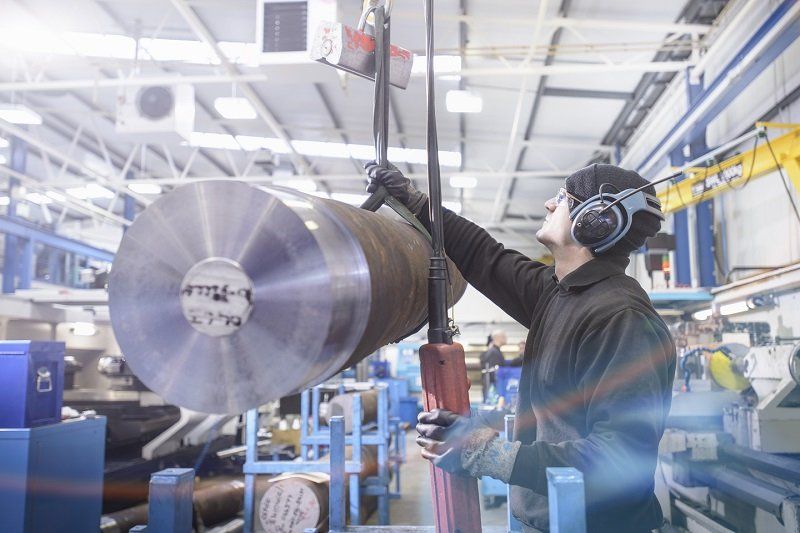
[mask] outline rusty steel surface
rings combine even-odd
[[[109,283],[109,301],[112,325],[118,342],[132,370],[148,387],[175,405],[210,413],[239,413],[319,383],[417,328],[426,318],[428,261],[431,251],[428,241],[408,224],[385,212],[374,213],[288,189],[257,188],[235,181],[217,180],[191,183],[161,197],[145,210],[126,232],[115,259]],[[453,302],[463,294],[465,283],[454,266],[450,265]]]

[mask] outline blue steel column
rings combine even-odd
[[[193,491],[195,471],[189,468],[169,468],[152,474],[149,486],[148,531],[155,533],[182,533],[191,531],[192,527],[193,501]]]
[[[586,515],[583,474],[573,467],[547,467],[546,472],[548,483],[548,495],[550,526],[551,533],[586,533]]]
[[[7,294],[15,292],[17,271],[19,260],[18,250],[19,240],[16,236],[5,235],[2,292]],[[26,169],[27,145],[23,140],[13,136],[10,140],[10,168],[21,173],[25,173]],[[8,217],[12,219],[16,218],[16,207],[17,201],[15,197],[15,190],[19,185],[19,181],[13,177],[9,179],[8,193],[9,195],[9,203],[7,211]]]
[[[712,287],[716,285],[714,258],[715,248],[713,226],[713,200],[706,200],[695,205],[697,246],[697,263],[700,286],[705,287]],[[690,131],[689,145],[690,157],[693,160],[708,152],[708,147],[706,143],[706,125],[699,125]],[[697,85],[690,82],[691,76],[687,73],[687,93],[690,107],[696,104],[704,93],[702,76]]]
[[[691,255],[689,249],[688,212],[684,209],[672,214],[673,218],[673,232],[676,239],[675,262],[674,270],[676,287],[691,287],[691,267],[690,260]],[[682,167],[686,161],[682,151],[682,146],[672,151],[670,155],[670,164],[675,167]]]
[[[343,416],[333,416],[330,420],[330,447],[329,462],[330,466],[329,503],[329,528],[331,532],[343,531],[345,526],[345,464],[346,460],[345,453],[345,432]]]
[[[34,246],[34,241],[29,239],[23,242],[22,249],[22,253],[20,259],[20,265],[18,281],[18,288],[23,290],[31,288],[32,280],[33,276],[34,262],[33,250]]]
[[[512,507],[511,484],[507,484],[506,494],[507,498],[507,520],[509,533],[516,533],[522,531],[522,524],[513,514]],[[505,437],[509,442],[513,442],[515,415],[505,415],[504,420]]]
[[[123,213],[123,217],[127,220],[133,221],[135,217],[135,213],[136,203],[134,199],[128,195],[124,195]],[[132,170],[128,170],[125,177],[126,181],[134,179],[134,174]]]

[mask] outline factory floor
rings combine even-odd
[[[407,455],[407,462],[401,468],[401,499],[392,500],[390,506],[390,517],[392,525],[433,525],[433,504],[430,492],[429,477],[429,462],[420,456],[418,447],[415,442],[416,431],[412,428],[406,433]],[[483,526],[498,526],[507,524],[506,512],[507,508],[505,503],[499,507],[487,510],[481,497],[481,520]],[[368,520],[368,525],[377,525],[377,512]]]

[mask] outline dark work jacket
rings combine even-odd
[[[546,467],[575,467],[584,474],[588,531],[621,533],[649,531],[662,525],[663,515],[653,489],[658,446],[669,410],[676,363],[675,347],[666,325],[655,311],[642,287],[624,272],[629,260],[625,257],[597,257],[558,281],[554,267],[535,262],[518,252],[506,249],[483,229],[447,210],[444,215],[446,251],[467,281],[524,326],[529,327],[520,384],[514,439],[522,442],[511,475],[511,502],[513,514],[529,529],[549,530]]]

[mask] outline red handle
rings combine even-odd
[[[463,345],[456,343],[450,344],[426,344],[420,348],[421,373],[423,392],[423,404],[426,411],[438,408],[468,416],[470,411],[469,392],[470,383],[467,377]],[[431,484],[434,504],[436,533],[481,533],[481,524],[477,479],[451,475],[431,465]]]

